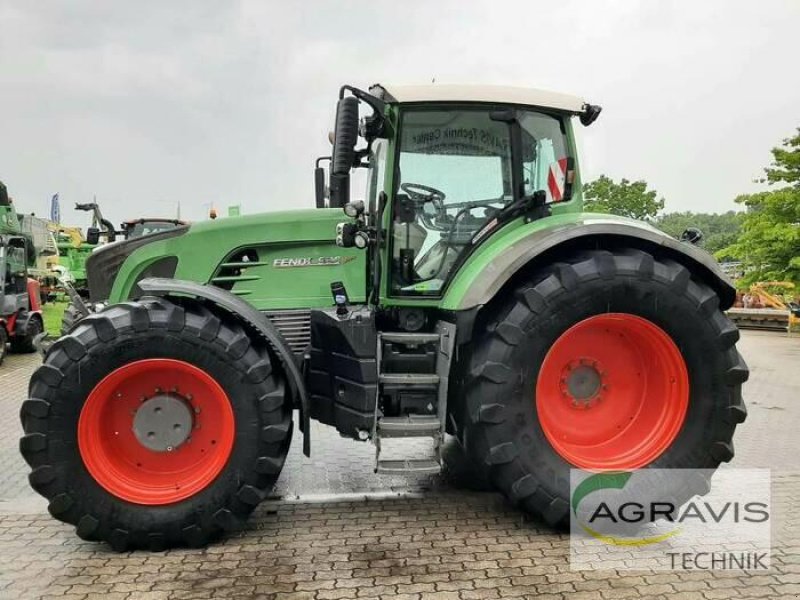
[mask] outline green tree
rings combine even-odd
[[[700,245],[711,253],[715,253],[737,242],[745,215],[743,212],[729,211],[721,214],[711,213],[701,213],[683,212],[669,213],[661,215],[655,220],[655,224],[666,233],[678,239],[688,227],[695,227],[701,230],[704,236]]]
[[[781,188],[737,197],[735,201],[747,207],[742,227],[742,233],[738,241],[717,252],[718,259],[733,256],[741,258],[748,272],[742,283],[746,284],[761,280],[788,280],[800,285],[800,128],[798,134],[784,140],[782,146],[772,149],[773,160],[771,165],[765,169],[769,185],[786,184]]]
[[[623,177],[618,184],[604,174],[597,179],[586,184],[583,191],[585,211],[607,213],[639,219],[653,219],[658,212],[664,207],[664,198],[658,198],[656,190],[648,190],[646,181],[631,182]]]

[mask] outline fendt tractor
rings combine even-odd
[[[30,268],[35,267],[37,257],[32,238],[21,231],[19,218],[7,192],[6,186],[0,181],[0,365],[4,361],[9,345],[12,352],[25,353],[34,352],[44,330],[41,310],[40,283],[27,275]]]
[[[732,433],[746,415],[740,389],[749,372],[735,346],[740,334],[723,312],[734,301],[735,291],[711,256],[640,221],[583,212],[574,123],[592,124],[601,108],[571,96],[519,88],[445,85],[398,87],[376,85],[367,92],[347,85],[340,90],[327,179],[319,158],[315,176],[317,208],[246,216],[193,224],[97,249],[87,263],[91,300],[107,306],[79,321],[49,349],[23,405],[21,451],[31,468],[30,485],[49,500],[50,514],[74,526],[82,539],[108,541],[114,549],[200,545],[239,525],[270,492],[283,467],[297,419],[305,455],[312,454],[311,419],[336,428],[343,437],[375,444],[377,473],[432,473],[440,470],[442,438],[449,433],[463,445],[476,470],[525,511],[556,527],[568,522],[569,469],[625,471],[650,467],[713,469],[733,457]],[[364,199],[349,199],[352,169],[365,169],[367,185]],[[430,438],[430,456],[411,455],[407,438]],[[681,503],[697,492],[689,486],[674,492]]]

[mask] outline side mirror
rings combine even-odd
[[[327,192],[326,187],[325,172],[324,168],[320,166],[321,161],[327,160],[330,161],[332,157],[320,157],[315,160],[314,182],[315,188],[316,208],[326,208]]]
[[[98,245],[100,238],[100,230],[95,227],[91,227],[87,229],[86,238],[86,243],[92,245]]]
[[[323,167],[316,167],[314,173],[316,208],[325,208],[325,171]]]
[[[593,105],[588,103],[583,105],[583,112],[579,116],[580,121],[584,126],[588,126],[592,124],[599,116],[602,110],[602,107],[598,105]]]
[[[353,96],[346,96],[338,101],[337,106],[333,147],[330,171],[330,194],[331,206],[342,207],[349,201],[349,182],[350,172],[355,159],[355,146],[357,141],[359,116],[358,99]]]

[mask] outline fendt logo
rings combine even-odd
[[[344,265],[356,259],[352,256],[324,256],[320,257],[295,257],[277,258],[273,260],[273,268],[295,268],[308,267],[333,266]]]

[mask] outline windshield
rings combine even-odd
[[[397,176],[398,181],[393,238],[393,293],[416,295],[438,295],[446,282],[453,266],[470,245],[474,235],[506,205],[515,199],[512,192],[513,166],[509,123],[491,119],[491,108],[450,108],[410,110],[403,115]],[[566,141],[559,117],[528,111],[516,111],[522,135],[522,172],[519,180],[524,183],[524,193],[528,195],[539,190],[547,191],[549,201],[558,200],[557,193],[549,193],[548,180],[552,170],[555,184],[563,189],[563,177],[557,171],[562,163],[566,171]]]
[[[126,231],[126,239],[135,238],[150,234],[173,229],[176,227],[176,223],[165,221],[163,222],[153,221],[151,222],[137,223],[133,226],[129,226]]]

